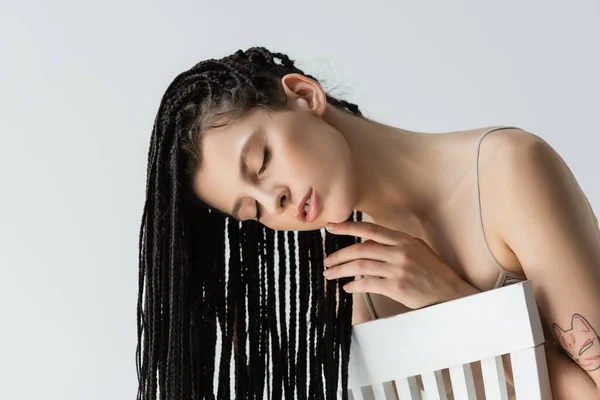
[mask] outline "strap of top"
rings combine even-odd
[[[499,271],[499,276],[494,286],[496,288],[509,284],[518,282],[527,279],[524,275],[512,272],[504,268],[496,259],[490,249],[485,235],[481,213],[481,208],[479,182],[479,177],[478,164],[480,145],[484,137],[488,134],[497,130],[510,129],[522,129],[517,127],[506,126],[493,128],[480,135],[476,142],[476,152],[474,160],[474,165],[476,185],[476,209],[480,235],[485,250],[493,264]]]
[[[480,135],[476,142],[476,154],[474,160],[474,165],[476,184],[476,209],[480,235],[485,250],[491,260],[493,265],[499,270],[499,276],[494,287],[495,288],[509,284],[519,282],[526,279],[525,275],[518,274],[505,269],[495,258],[488,245],[483,227],[481,212],[478,163],[480,146],[483,139],[486,135],[497,130],[508,129],[520,129],[520,128],[508,126],[492,128]],[[377,319],[377,315],[374,309],[370,295],[370,293],[363,293],[371,319]]]
[[[369,293],[367,292],[363,292],[364,297],[367,305],[368,310],[372,320],[374,320],[378,318],[373,306],[372,301],[372,300]]]

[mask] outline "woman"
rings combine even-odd
[[[351,325],[424,307],[531,278],[547,334],[553,331],[558,342],[546,350],[554,396],[598,396],[600,383],[600,350],[596,333],[600,328],[600,234],[592,209],[565,162],[543,139],[519,128],[503,126],[437,134],[415,132],[378,123],[363,116],[357,106],[326,94],[316,79],[297,68],[287,56],[258,46],[217,60],[204,60],[178,76],[166,90],[156,117],[149,154],[146,199],[140,235],[140,279],[138,309],[138,398],[189,398],[261,398],[265,390],[273,398],[334,398],[338,389],[346,391]],[[217,323],[223,337],[220,355],[216,355]],[[234,388],[229,388],[231,356],[234,360]],[[288,286],[291,298],[287,306],[284,287]],[[275,263],[279,262],[279,277],[274,276]],[[323,233],[327,223],[338,223]],[[330,275],[321,275],[325,265]]]

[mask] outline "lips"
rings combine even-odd
[[[305,195],[304,195],[299,204],[297,208],[297,219],[302,222],[305,222],[306,218],[306,216],[304,212],[304,206],[312,193],[312,189],[311,187]]]

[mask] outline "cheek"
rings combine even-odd
[[[210,206],[226,213],[230,213],[235,200],[241,193],[240,186],[230,168],[227,173],[219,173],[215,171],[211,171],[211,173],[204,173],[196,176],[195,181],[201,195],[200,198]],[[248,207],[246,202],[243,207]],[[244,215],[249,213],[245,210]]]
[[[292,168],[296,165],[300,166],[312,175],[331,175],[332,177],[340,177],[341,173],[349,166],[345,143],[341,143],[334,137],[326,133],[319,135],[320,132],[306,133],[302,138],[294,138],[288,142],[287,147],[289,154],[288,160],[293,163]]]

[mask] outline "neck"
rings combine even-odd
[[[448,193],[454,186],[457,171],[448,171],[451,160],[450,143],[447,135],[411,131],[359,118],[329,106],[322,117],[343,134],[350,146],[354,176],[356,201],[354,209],[365,213],[375,220],[387,220],[400,216],[424,218],[435,209],[444,194]]]

